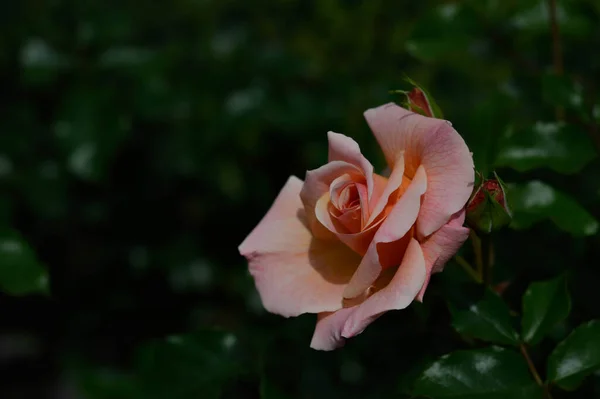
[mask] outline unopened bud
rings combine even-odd
[[[478,233],[487,234],[498,230],[511,222],[512,216],[508,204],[506,196],[506,188],[504,184],[494,171],[494,177],[490,179],[485,179],[480,178],[467,205],[466,212],[466,219],[469,226]]]
[[[433,117],[434,113],[432,108],[429,103],[426,94],[418,87],[414,87],[411,91],[406,93],[408,109],[412,111],[429,117]]]
[[[411,111],[426,116],[436,118],[443,119],[442,112],[431,95],[422,87],[408,77],[404,79],[413,86],[413,89],[409,91],[399,90],[391,91],[394,93],[404,94],[405,100],[402,105]]]

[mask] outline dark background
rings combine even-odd
[[[592,215],[600,218],[600,162],[593,149],[598,142],[600,42],[600,3],[593,0],[558,1],[558,16],[565,74],[558,79],[553,73],[552,41],[547,1],[474,0],[470,1],[212,0],[132,1],[23,0],[3,3],[0,15],[0,221],[0,322],[0,396],[4,399],[37,398],[75,399],[164,398],[402,398],[418,369],[430,359],[465,345],[451,327],[442,293],[461,276],[454,262],[435,278],[424,302],[384,316],[341,350],[329,354],[308,349],[316,317],[308,314],[292,320],[265,314],[237,246],[258,222],[290,174],[300,176],[327,161],[326,131],[333,130],[354,137],[377,169],[384,169],[383,158],[361,114],[365,109],[402,99],[388,90],[411,87],[403,80],[405,73],[429,89],[452,124],[468,142],[480,171],[496,168],[509,184],[538,179],[561,191],[566,199],[545,207],[538,189],[521,196],[513,229],[503,230],[496,239],[496,279],[513,281],[505,294],[516,311],[527,283],[567,271],[573,299],[572,316],[532,353],[539,362],[570,327],[600,316],[600,243]],[[555,122],[557,105],[563,108],[570,129],[555,140],[531,131],[536,122]],[[580,392],[557,397],[600,397],[600,375],[588,378]],[[515,157],[501,153],[509,145],[521,146]],[[11,264],[25,265],[27,276],[8,268]],[[510,131],[524,132],[514,145]],[[16,241],[23,251],[16,255],[10,251]],[[470,246],[465,244],[464,256],[470,258]]]

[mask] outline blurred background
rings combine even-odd
[[[3,399],[240,398],[403,398],[420,367],[429,360],[466,344],[452,330],[443,292],[464,276],[454,263],[434,279],[423,304],[415,304],[405,311],[388,313],[340,351],[325,353],[308,349],[316,317],[307,314],[291,320],[265,313],[237,247],[264,214],[287,178],[324,164],[327,154],[326,131],[331,130],[353,136],[378,170],[385,168],[384,160],[361,114],[365,109],[402,99],[388,91],[408,88],[404,73],[428,89],[473,151],[478,170],[497,170],[513,189],[514,225],[496,237],[496,279],[511,282],[505,294],[516,310],[527,283],[568,272],[574,307],[570,319],[532,355],[539,359],[574,325],[600,316],[600,242],[596,218],[600,217],[600,94],[600,2],[593,0],[558,0],[554,39],[548,0],[383,1],[327,0],[173,0],[165,3],[124,0],[25,0],[4,3],[0,18],[0,344],[0,395]],[[600,397],[600,374],[587,379],[576,397]]]

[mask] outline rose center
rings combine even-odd
[[[332,183],[330,190],[330,205],[329,210],[333,220],[338,230],[350,234],[360,232],[366,220],[366,213],[367,189],[365,184],[351,180],[348,176],[342,176]]]

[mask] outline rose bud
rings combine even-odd
[[[467,212],[466,219],[469,226],[478,233],[489,234],[509,224],[512,218],[506,197],[506,188],[504,184],[494,171],[494,177],[490,179],[484,179],[480,178],[467,205]]]
[[[405,108],[413,112],[426,116],[440,119],[444,119],[441,110],[431,95],[423,88],[410,78],[406,77],[406,81],[415,87],[411,91],[397,90],[393,91],[393,93],[397,93],[405,95],[405,100],[402,104]]]

